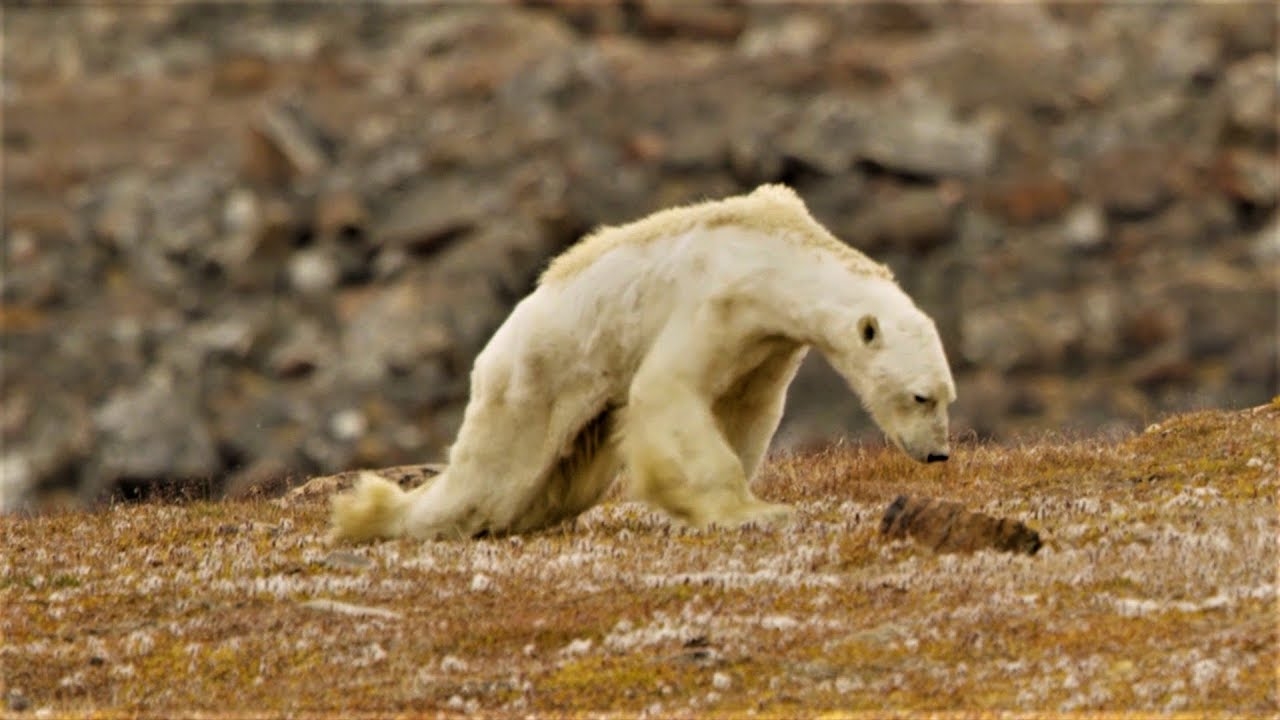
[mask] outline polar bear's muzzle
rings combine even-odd
[[[945,432],[944,439],[934,442],[911,442],[904,436],[897,434],[889,434],[890,441],[917,462],[928,463],[944,462],[949,459],[950,453],[949,443],[945,439]]]

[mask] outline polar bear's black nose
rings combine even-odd
[[[949,455],[944,453],[931,453],[927,455],[926,461],[929,463],[940,462],[948,461]]]

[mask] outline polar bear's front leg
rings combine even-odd
[[[758,366],[750,370],[715,402],[713,410],[718,423],[729,443],[740,459],[748,482],[754,477],[766,453],[783,415],[787,390],[807,352],[808,347],[784,341]]]
[[[711,524],[738,525],[754,522],[776,523],[787,520],[792,512],[789,506],[763,502],[750,492],[742,462],[720,430],[711,411],[710,402],[688,383],[660,372],[645,372],[643,368],[632,385],[621,442],[622,450],[636,493],[643,499],[660,507],[678,519],[696,526]]]

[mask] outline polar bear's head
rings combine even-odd
[[[948,436],[948,407],[956,398],[954,384],[939,335],[932,320],[915,306],[907,296],[899,291],[858,316],[846,346],[846,362],[853,361],[845,374],[874,420],[893,443],[917,461],[930,462],[946,460],[950,452]]]

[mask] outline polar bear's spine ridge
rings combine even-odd
[[[332,525],[331,540],[343,540],[357,543],[386,538],[394,538],[404,533],[405,518],[411,503],[411,496],[395,483],[369,472],[361,474],[352,492],[334,497],[332,508]]]
[[[640,246],[697,229],[734,226],[768,235],[791,237],[797,245],[816,249],[828,253],[856,274],[893,280],[893,275],[888,268],[839,240],[813,218],[796,192],[785,185],[765,184],[750,194],[667,209],[624,225],[597,228],[551,262],[539,279],[540,285],[569,281],[610,251],[621,246]]]

